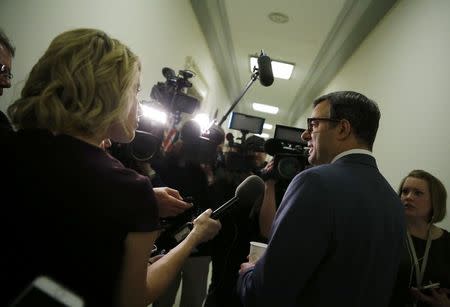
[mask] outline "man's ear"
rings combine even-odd
[[[352,129],[350,122],[346,119],[342,119],[338,124],[338,139],[341,140],[347,139],[351,135]]]

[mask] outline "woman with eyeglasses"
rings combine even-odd
[[[401,182],[398,193],[404,206],[407,223],[407,238],[405,238],[405,252],[401,262],[390,306],[435,306],[446,307],[450,306],[450,235],[448,231],[437,226],[435,224],[443,220],[446,214],[446,206],[447,192],[441,181],[426,171],[420,170],[412,170]]]

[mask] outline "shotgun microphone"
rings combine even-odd
[[[258,64],[259,72],[259,78],[261,85],[267,87],[273,84],[274,80],[274,78],[272,70],[271,61],[270,57],[265,54],[263,50],[261,50],[261,53],[257,60]]]

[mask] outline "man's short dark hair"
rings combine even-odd
[[[349,121],[353,131],[358,139],[367,145],[371,151],[372,149],[378,128],[381,115],[376,102],[359,93],[351,91],[340,91],[327,94],[315,99],[313,107],[324,101],[328,101],[330,105],[330,118],[341,119],[345,119]]]
[[[13,58],[15,55],[15,48],[12,44],[11,42],[2,29],[0,29],[0,45],[4,46],[10,53]]]

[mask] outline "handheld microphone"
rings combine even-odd
[[[251,175],[244,180],[236,189],[235,196],[213,211],[210,217],[213,219],[219,219],[233,206],[240,202],[241,206],[248,205],[253,205],[256,200],[261,197],[264,193],[265,188],[264,181],[259,177],[255,175]],[[189,222],[177,229],[178,230],[174,233],[173,237],[177,243],[178,243],[185,239],[193,227],[193,222]]]
[[[272,85],[274,81],[274,78],[272,70],[271,61],[270,57],[265,54],[262,50],[261,53],[257,60],[258,64],[259,72],[259,78],[261,85],[265,86],[266,87]]]
[[[248,204],[251,205],[261,196],[264,194],[265,185],[263,180],[259,177],[255,175],[251,175],[244,180],[236,189],[235,196],[219,207],[212,212],[211,218],[215,219],[219,219],[224,213],[228,211],[230,207],[239,202],[242,205]]]

